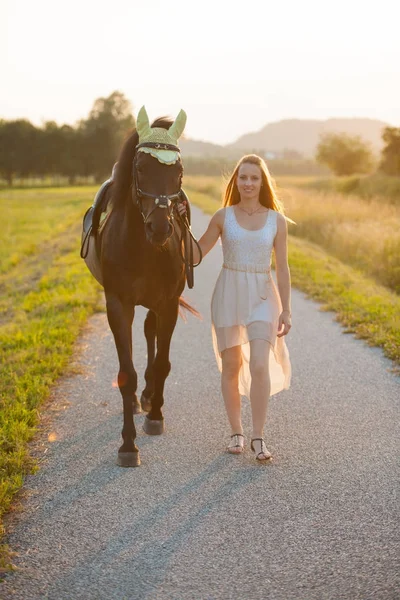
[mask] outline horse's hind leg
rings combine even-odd
[[[118,386],[123,400],[123,408],[124,420],[122,432],[123,442],[118,452],[118,464],[121,466],[131,467],[140,465],[139,452],[135,443],[136,433],[133,416],[134,411],[134,407],[137,402],[136,392],[137,386],[137,375],[134,369],[132,359],[132,323],[134,315],[134,306],[123,304],[119,296],[106,292],[106,297],[107,315],[110,327],[113,333],[119,360]]]
[[[153,311],[149,310],[144,323],[144,331],[147,343],[147,365],[145,375],[146,386],[141,395],[141,406],[144,411],[149,412],[151,409],[151,398],[154,392],[154,371],[155,345],[156,333],[157,319],[156,315]]]
[[[164,403],[164,397],[163,397],[165,381],[170,371],[171,365],[169,359],[170,344],[172,336],[176,323],[178,315],[178,300],[177,298],[170,302],[163,313],[158,315],[157,324],[157,353],[153,364],[154,380],[154,392],[152,396],[151,407],[150,411],[146,417],[143,426],[145,432],[151,435],[160,435],[164,430],[164,421],[162,411],[162,407]]]

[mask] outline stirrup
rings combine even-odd
[[[265,462],[271,459],[272,458],[272,454],[270,453],[266,447],[265,442],[263,438],[253,438],[251,441],[251,449],[255,454],[255,451],[253,443],[255,441],[260,441],[261,443],[261,448],[260,452],[256,455],[256,459],[260,462]],[[261,454],[265,456],[265,458],[259,458]]]
[[[244,435],[239,433],[231,435],[231,439],[236,438],[234,441],[237,442],[232,446],[228,446],[227,449],[228,453],[235,454],[241,454],[244,450]],[[243,437],[243,445],[239,443],[239,437]],[[240,451],[235,451],[236,448],[240,448]]]

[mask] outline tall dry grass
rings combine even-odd
[[[184,189],[193,190],[197,193],[200,193],[206,195],[210,195],[214,200],[221,201],[222,205],[222,194],[227,180],[222,176],[196,175],[184,175]]]
[[[321,246],[331,254],[346,263],[358,269],[400,294],[400,209],[395,205],[385,203],[376,199],[367,201],[355,196],[336,193],[319,192],[292,188],[280,191],[287,213],[297,224],[288,226],[292,235],[307,239]]]

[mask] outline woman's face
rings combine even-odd
[[[240,194],[241,200],[251,200],[255,198],[258,199],[262,183],[262,175],[260,167],[258,165],[250,163],[243,163],[239,168],[236,182]]]

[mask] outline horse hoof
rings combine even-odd
[[[142,410],[141,403],[137,400],[133,402],[133,414],[141,414],[142,412]]]
[[[148,398],[143,395],[145,394],[142,393],[140,401],[141,407],[143,411],[148,412],[151,410],[151,397]]]
[[[118,453],[118,458],[117,462],[118,466],[123,467],[136,467],[140,466],[140,459],[139,452],[122,452]]]
[[[164,420],[152,420],[147,417],[146,417],[143,424],[143,430],[149,435],[161,435],[164,431]]]

